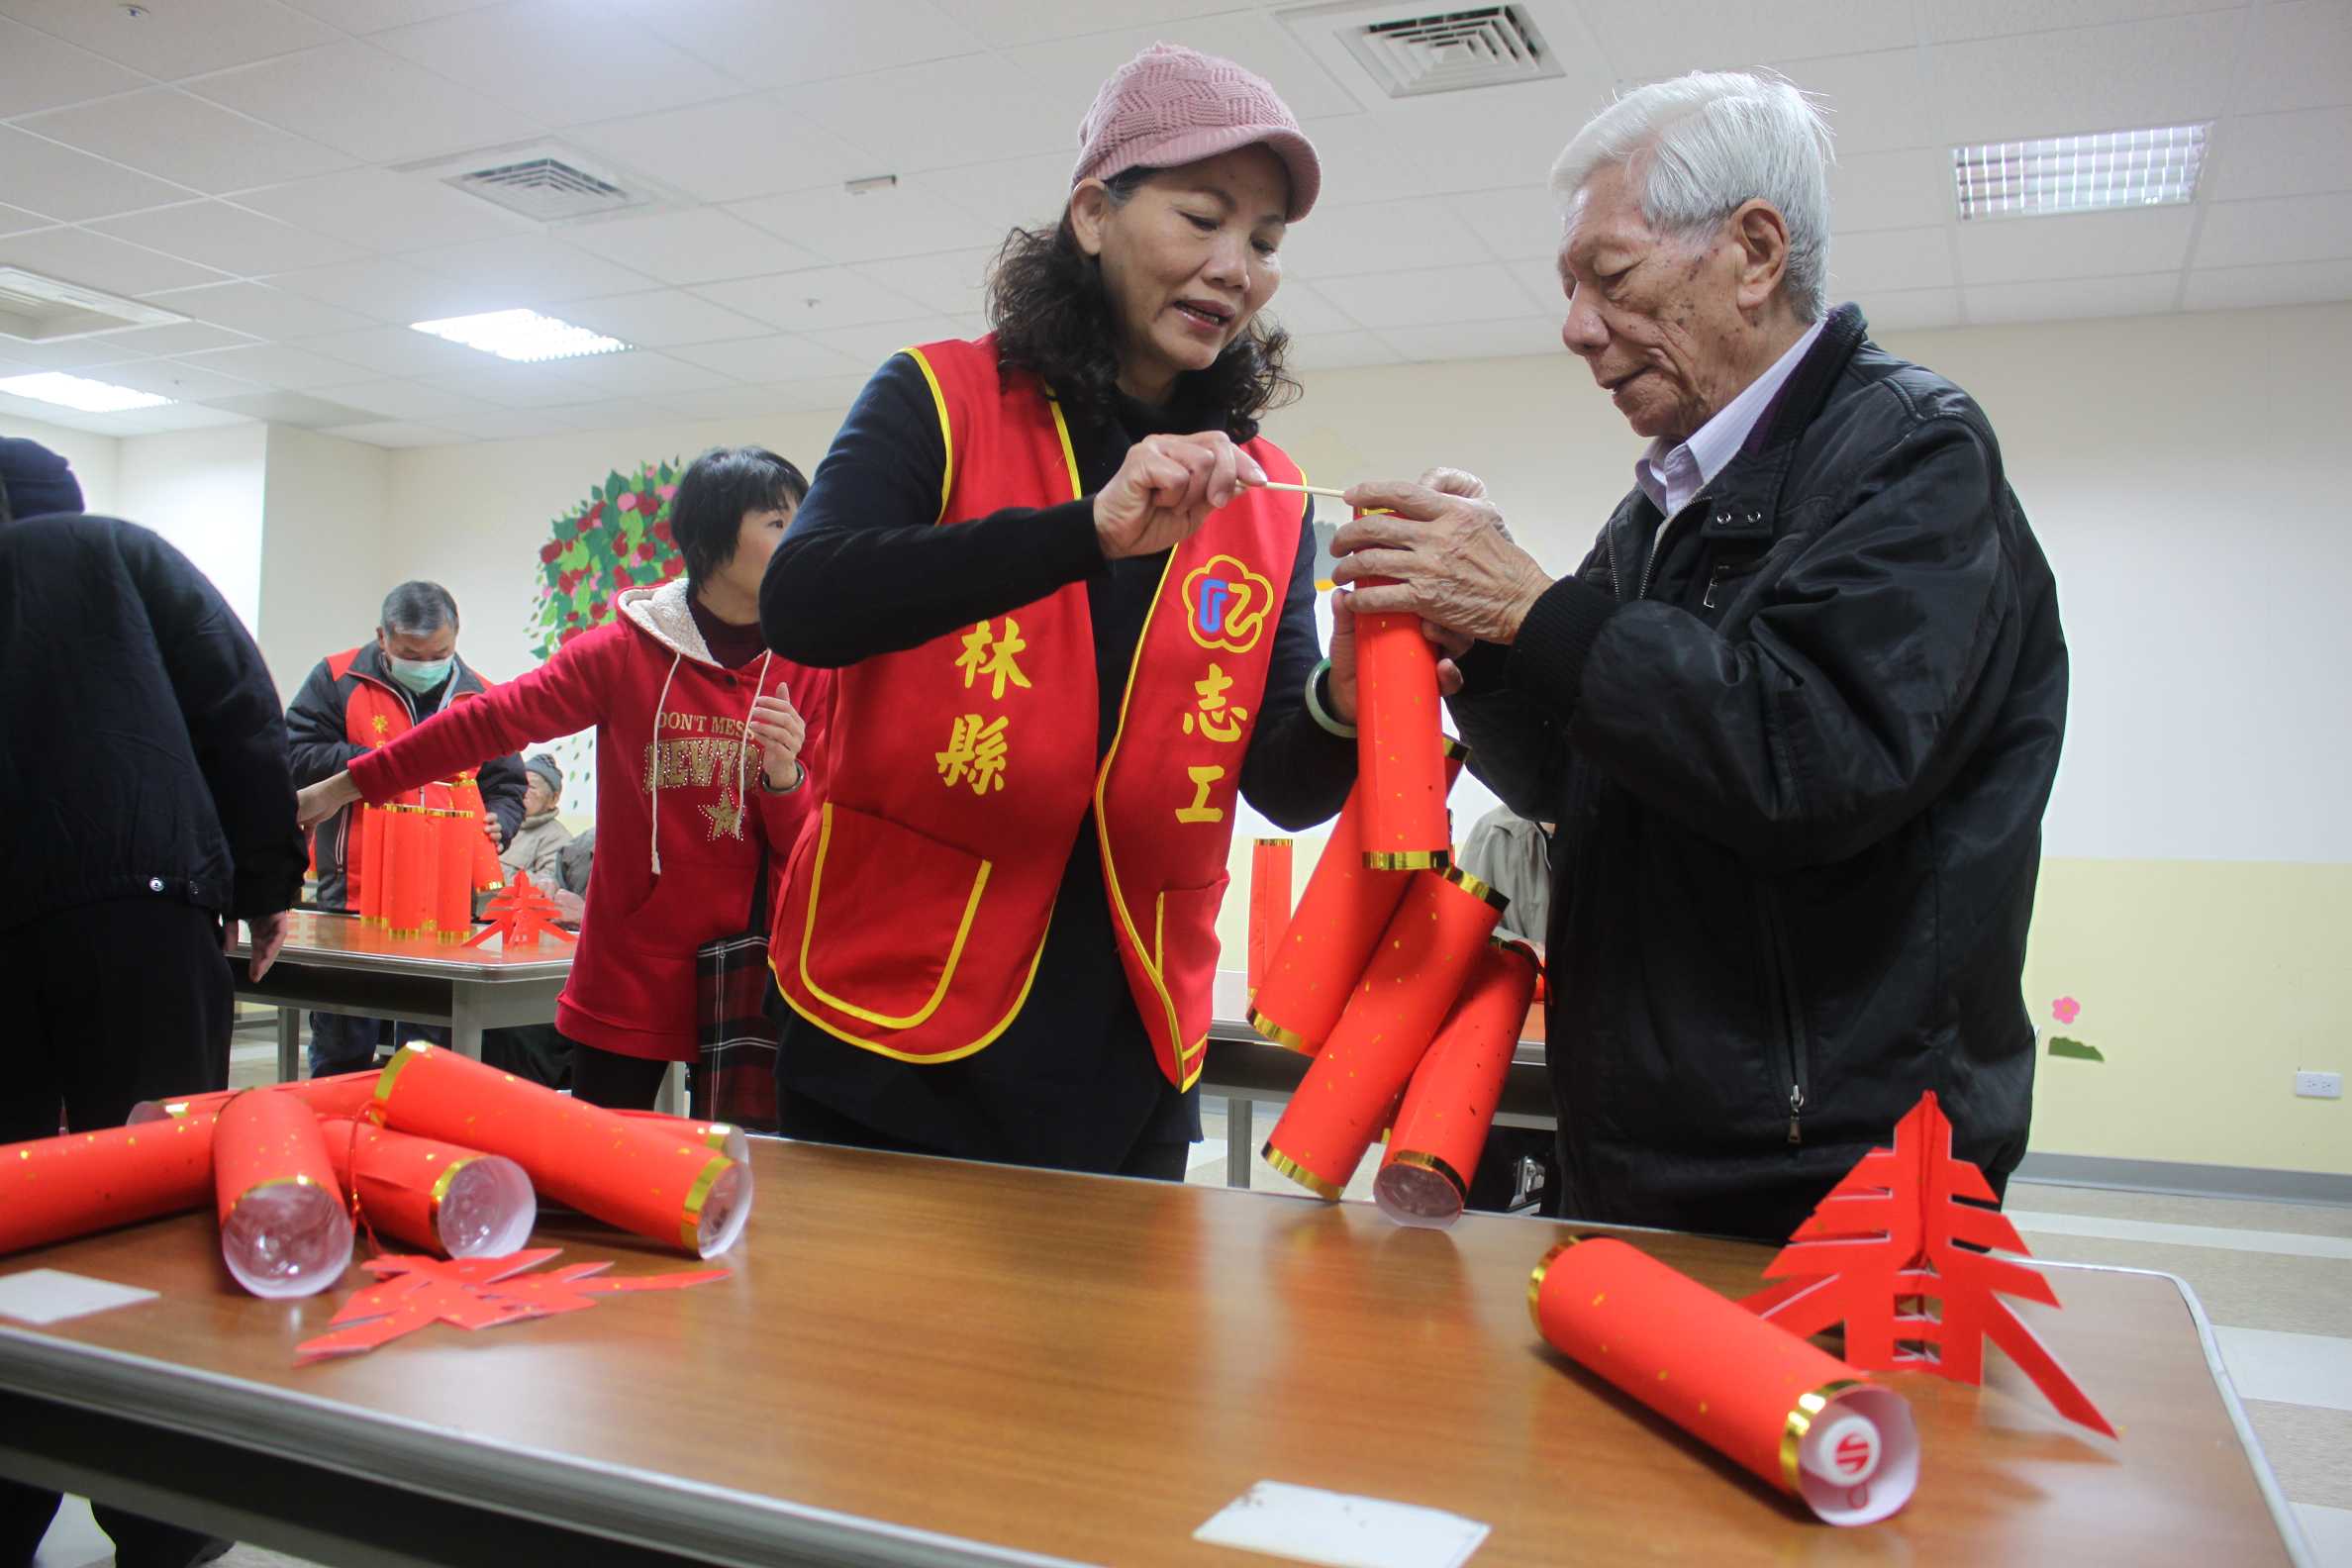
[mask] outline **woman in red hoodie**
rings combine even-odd
[[[671,521],[687,574],[658,588],[624,591],[614,621],[571,638],[543,665],[431,719],[300,795],[305,825],[361,798],[374,804],[460,768],[593,726],[597,729],[597,849],[574,964],[557,1007],[556,1028],[574,1046],[574,1094],[600,1106],[650,1108],[669,1062],[693,1060],[697,1045],[696,948],[747,929],[757,891],[793,844],[813,802],[833,676],[768,653],[757,623],[761,575],[809,484],[794,465],[762,447],[715,448],[698,457],[679,481]]]

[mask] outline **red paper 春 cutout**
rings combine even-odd
[[[367,1260],[359,1265],[382,1282],[357,1291],[330,1321],[342,1327],[297,1345],[298,1360],[361,1353],[438,1323],[474,1330],[592,1307],[596,1296],[622,1292],[678,1289],[726,1278],[727,1270],[703,1270],[607,1280],[591,1278],[611,1266],[610,1262],[576,1264],[525,1277],[523,1272],[557,1255],[558,1248],[535,1248],[503,1256],[445,1260],[423,1256],[389,1255]]]
[[[1994,1255],[1996,1248],[2025,1257],[2028,1251],[2009,1220],[1992,1206],[1997,1200],[1978,1167],[1951,1154],[1952,1127],[1930,1092],[1896,1126],[1893,1148],[1872,1149],[1843,1177],[1763,1272],[1774,1284],[1741,1304],[1805,1338],[1844,1323],[1846,1361],[1863,1369],[1927,1371],[1959,1383],[1982,1384],[1984,1339],[2001,1346],[2065,1417],[2113,1437],[2113,1428],[2003,1296],[2059,1306],[2053,1287],[2027,1262]],[[1930,1300],[1941,1302],[1940,1316],[1927,1312]]]
[[[542,935],[552,935],[566,942],[577,939],[557,925],[558,911],[548,894],[535,885],[527,873],[518,870],[509,884],[496,894],[484,911],[491,924],[464,943],[467,947],[484,944],[493,934],[503,935],[502,950],[538,945]]]

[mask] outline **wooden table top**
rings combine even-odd
[[[290,911],[287,938],[277,963],[296,966],[317,965],[490,981],[539,979],[566,974],[573,958],[573,943],[544,937],[539,946],[502,951],[503,936],[477,947],[420,937],[399,937],[348,915],[307,910]],[[241,927],[227,952],[233,959],[245,959],[250,954]]]
[[[0,1385],[21,1384],[25,1349],[86,1389],[96,1361],[145,1379],[150,1413],[245,1402],[231,1439],[269,1448],[419,1434],[492,1507],[522,1466],[639,1520],[660,1518],[683,1477],[675,1518],[714,1533],[794,1527],[781,1503],[1053,1558],[1127,1564],[1243,1563],[1191,1531],[1262,1478],[1450,1510],[1494,1525],[1474,1568],[1552,1567],[1565,1561],[2277,1563],[2289,1557],[2181,1288],[2167,1275],[2056,1266],[2065,1311],[2022,1310],[2123,1432],[2119,1444],[2069,1427],[2000,1356],[1985,1390],[1896,1375],[1922,1430],[1923,1480],[1906,1512],[1862,1530],[1830,1528],[1564,1362],[1532,1330],[1525,1303],[1529,1270],[1566,1226],[1473,1215],[1445,1233],[1397,1228],[1367,1206],[758,1141],[756,1213],[723,1282],[680,1292],[612,1297],[592,1311],[474,1333],[441,1326],[356,1359],[296,1368],[293,1345],[322,1328],[346,1292],[280,1304],[244,1296],[222,1272],[211,1216],[186,1216],[5,1260],[0,1269],[50,1266],[163,1291],[162,1299],[35,1330],[0,1321]],[[1633,1232],[1635,1243],[1726,1293],[1754,1288],[1766,1249],[1730,1241]],[[572,1221],[540,1226],[568,1263],[612,1255],[625,1275],[687,1265]],[[387,1479],[414,1474],[380,1456]]]

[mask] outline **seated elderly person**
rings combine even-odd
[[[1856,307],[1825,311],[1828,137],[1818,110],[1785,80],[1706,72],[1640,88],[1597,116],[1564,149],[1551,179],[1563,216],[1564,340],[1648,448],[1583,565],[1557,582],[1509,536],[1475,478],[1450,471],[1349,491],[1355,505],[1396,510],[1339,531],[1339,580],[1396,579],[1350,595],[1355,613],[1409,609],[1445,634],[1441,679],[1478,773],[1521,816],[1556,823],[1547,1036],[1569,1216],[1781,1239],[1926,1090],[1940,1095],[1958,1147],[2000,1190],[2027,1143],[2035,1040],[2020,989],[2043,813],[2059,757],[2069,672],[2051,573],[2008,480],[1985,413],[1958,386],[1872,343]]]
[[[500,863],[509,877],[518,872],[529,875],[535,885],[547,892],[561,887],[560,854],[574,835],[559,820],[564,777],[553,755],[540,751],[525,761],[526,783],[521,824],[499,854]]]

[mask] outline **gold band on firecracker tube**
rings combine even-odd
[[[1528,1311],[1539,1333],[1541,1329],[1539,1307],[1540,1292],[1549,1266],[1563,1253],[1578,1243],[1581,1238],[1571,1237],[1558,1243],[1548,1250],[1533,1268],[1527,1292]]]
[[[1457,866],[1445,868],[1442,873],[1444,880],[1485,901],[1500,913],[1508,911],[1509,898],[1479,878]]]
[[[1401,852],[1366,852],[1361,856],[1363,865],[1369,869],[1385,871],[1401,871],[1421,870],[1444,871],[1450,864],[1450,850],[1423,850]]]
[[[368,1109],[368,1119],[380,1127],[384,1126],[386,1109],[394,1089],[397,1077],[414,1056],[430,1049],[429,1045],[419,1042],[411,1042],[398,1049],[380,1073]]]
[[[191,1107],[190,1101],[161,1102],[159,1109],[169,1118],[184,1118],[190,1113]]]
[[[429,1224],[435,1226],[438,1234],[439,1212],[458,1173],[481,1157],[480,1155],[469,1155],[450,1162],[438,1176],[430,1191],[428,1217]]]
[[[1289,837],[1258,837],[1254,839],[1255,844],[1263,846],[1277,846],[1291,843],[1295,840]]]
[[[1417,1150],[1400,1150],[1392,1156],[1392,1163],[1412,1166],[1430,1171],[1444,1179],[1454,1190],[1457,1196],[1466,1202],[1467,1182],[1450,1164],[1437,1155]]]
[[[1342,1188],[1329,1183],[1278,1151],[1269,1140],[1262,1148],[1261,1155],[1274,1170],[1306,1188],[1326,1201],[1336,1202],[1341,1198]]]
[[[1248,1015],[1248,1023],[1255,1032],[1269,1041],[1303,1054],[1313,1054],[1312,1048],[1302,1035],[1283,1028],[1252,1009]]]
[[[1863,1386],[1856,1379],[1842,1379],[1824,1385],[1800,1397],[1786,1418],[1780,1445],[1782,1480],[1791,1494],[1801,1494],[1801,1474],[1800,1455],[1803,1441],[1814,1422],[1834,1400],[1845,1391]]]
[[[735,1128],[731,1124],[713,1122],[702,1124],[701,1136],[700,1140],[713,1149],[724,1151]]]
[[[1459,759],[1466,761],[1471,754],[1470,749],[1455,736],[1441,735],[1441,745],[1443,757],[1448,760]]]
[[[682,1208],[680,1237],[682,1244],[690,1250],[700,1253],[700,1227],[703,1210],[713,1187],[735,1162],[723,1155],[717,1155],[704,1166],[690,1186]]]

